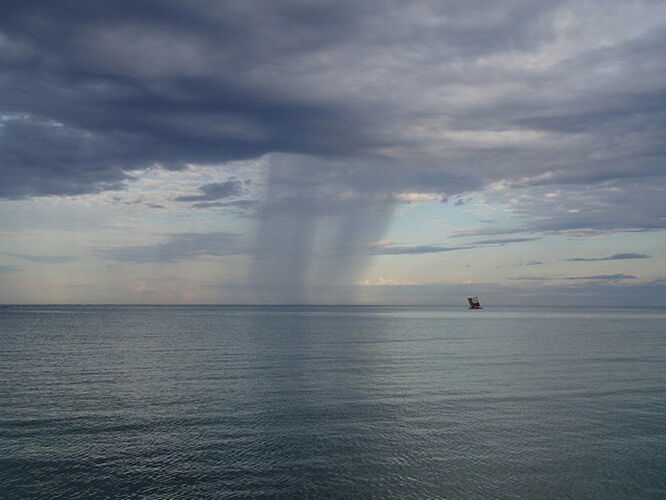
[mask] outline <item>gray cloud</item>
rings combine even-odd
[[[545,265],[544,264],[544,262],[539,260],[531,260],[526,262],[522,261],[517,262],[516,267],[529,266]]]
[[[214,201],[230,197],[236,196],[242,193],[242,183],[237,179],[231,179],[221,183],[211,183],[200,186],[199,189],[203,194],[199,195],[183,196],[176,197],[174,201],[189,202],[207,202]]]
[[[568,234],[574,236],[581,236],[620,232],[645,231],[661,231],[666,229],[666,216],[663,207],[664,186],[663,177],[628,181],[609,181],[594,185],[536,187],[522,188],[517,194],[514,190],[486,192],[489,202],[506,204],[514,219],[519,225],[511,227],[500,227],[496,224],[459,232],[452,237],[488,236],[529,233]],[[556,190],[557,197],[547,197],[548,191]]]
[[[240,211],[247,211],[252,209],[257,206],[258,202],[254,200],[234,200],[236,201],[224,202],[215,201],[211,202],[204,202],[196,203],[191,206],[194,208],[202,209],[211,208],[229,208],[236,209]]]
[[[57,6],[42,0],[6,0],[0,22],[2,46],[0,96],[0,197],[15,199],[51,195],[72,195],[122,189],[143,168],[183,169],[196,164],[216,165],[235,160],[265,158],[270,172],[265,204],[256,212],[255,275],[279,282],[296,301],[315,280],[345,280],[368,262],[367,242],[381,238],[401,194],[415,192],[450,197],[492,186],[487,201],[507,205],[517,225],[509,228],[483,227],[467,236],[545,233],[663,230],[666,226],[663,212],[665,95],[666,5],[634,1],[613,4],[567,0],[535,2],[525,0],[449,2],[348,1],[312,3],[281,0],[232,2],[200,0],[185,3],[173,0],[99,2],[61,1]],[[251,208],[244,200],[226,201],[235,188],[205,185],[200,194],[180,197],[197,208]],[[136,262],[155,251],[167,263],[181,256],[170,243],[109,252],[108,257]],[[314,257],[328,247],[343,257],[328,269]],[[537,195],[557,185],[560,198],[545,200]],[[605,23],[597,22],[602,9]]]
[[[529,238],[514,238],[494,239],[475,241],[474,244],[479,245],[502,245],[506,244],[524,242],[537,240],[542,239],[539,237],[533,237]]]
[[[371,253],[375,255],[413,255],[437,253],[447,252],[468,249],[477,248],[474,246],[446,247],[431,245],[422,245],[418,246],[387,246],[375,247],[371,249]]]
[[[447,195],[501,180],[524,185],[601,182],[606,179],[663,174],[663,86],[664,8],[659,4],[628,3],[604,8],[608,29],[594,28],[599,5],[566,1],[537,3],[521,0],[405,4],[392,1],[302,3],[289,1],[255,2],[168,1],[95,3],[64,0],[56,13],[50,3],[36,0],[4,1],[0,30],[3,36],[0,149],[3,181],[0,196],[15,198],[53,194],[66,195],[121,189],[133,170],[149,167],[183,168],[185,164],[218,163],[279,152],[339,160],[348,165],[344,175],[355,187],[402,191],[414,185]]]
[[[150,245],[97,249],[96,253],[106,259],[123,262],[142,263],[171,263],[203,256],[221,256],[236,255],[244,252],[239,235],[225,232],[216,232],[214,233],[177,233],[169,235],[166,242]]]
[[[367,135],[362,115],[340,99],[335,101],[288,94],[280,88],[288,75],[300,73],[298,66],[278,62],[299,61],[313,51],[339,42],[338,30],[352,29],[354,11],[343,5],[324,8],[294,8],[291,3],[281,4],[194,2],[186,8],[178,2],[163,1],[140,5],[128,1],[102,7],[65,0],[57,15],[47,3],[37,1],[19,2],[5,2],[0,27],[3,38],[3,79],[0,88],[0,105],[4,111],[0,142],[3,187],[0,196],[12,198],[50,194],[75,194],[121,188],[132,170],[155,166],[180,169],[187,163],[210,163],[261,156],[269,152],[286,151],[316,154],[347,154],[377,142]],[[260,28],[255,19],[266,19]],[[273,80],[279,83],[273,86],[263,83]]]
[[[20,254],[8,252],[1,252],[4,254],[16,258],[31,262],[40,263],[66,263],[71,262],[77,260],[77,257],[71,256],[35,255],[24,254]]]
[[[630,279],[637,279],[637,276],[629,275],[621,273],[615,274],[598,275],[586,276],[580,276],[558,277],[537,276],[515,277],[510,277],[505,279],[512,280],[543,281],[558,280],[591,280],[589,281],[598,280],[605,280],[614,281]]]
[[[14,272],[18,270],[16,267],[8,265],[0,265],[0,274],[2,274]]]
[[[572,258],[564,259],[565,261],[576,262],[583,262],[606,261],[616,260],[637,259],[646,259],[651,257],[645,254],[635,253],[620,253],[609,256],[593,258]]]
[[[562,278],[568,280],[618,280],[633,279],[637,279],[638,277],[633,275],[629,275],[621,273],[609,275],[608,274],[604,275],[582,276],[570,277]]]

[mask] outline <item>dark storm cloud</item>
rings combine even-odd
[[[116,248],[98,249],[97,253],[106,259],[122,262],[143,263],[171,263],[203,256],[224,256],[242,254],[243,250],[238,234],[223,232],[214,233],[178,233],[169,235],[166,242],[150,245],[122,247]]]
[[[561,1],[380,2],[220,1],[126,1],[106,2],[5,0],[0,21],[2,79],[0,83],[0,152],[1,196],[9,198],[88,193],[122,188],[133,170],[155,167],[182,168],[187,164],[211,164],[275,153],[293,153],[338,160],[349,165],[343,175],[356,189],[399,192],[414,188],[450,195],[501,180],[530,184],[556,182],[586,183],[621,177],[663,173],[664,75],[664,31],[658,20],[664,14],[660,4],[623,3],[623,8],[603,8],[610,29],[592,31],[600,10],[595,4]]]
[[[609,256],[593,258],[569,258],[564,260],[572,262],[583,262],[606,261],[615,260],[638,259],[646,259],[651,257],[645,254],[635,253],[619,253]]]
[[[0,186],[0,197],[11,198],[20,198],[39,195],[68,195],[122,189],[129,175],[122,169],[138,167],[138,158],[125,150],[120,144],[122,134],[112,132],[106,135],[65,126],[46,120],[28,117],[12,117],[2,120],[0,127],[0,172],[2,179]]]
[[[1,21],[3,79],[0,85],[0,107],[4,122],[1,139],[3,185],[0,195],[11,198],[50,194],[65,195],[120,188],[131,170],[159,165],[168,168],[182,168],[185,163],[216,162],[257,157],[275,150],[327,155],[348,154],[374,142],[365,134],[362,116],[340,100],[299,98],[265,84],[262,73],[273,71],[286,60],[296,59],[333,42],[353,23],[353,11],[343,4],[317,7],[287,3],[190,2],[149,1],[100,4],[80,2],[5,1]]]
[[[255,213],[258,227],[253,250],[257,290],[268,280],[296,302],[316,280],[339,284],[359,273],[368,256],[367,243],[381,239],[398,203],[412,194],[425,193],[468,203],[462,194],[497,187],[498,202],[509,206],[517,226],[480,228],[477,236],[544,232],[653,230],[666,228],[663,206],[666,100],[664,57],[666,8],[662,2],[491,1],[406,2],[392,1],[272,1],[154,0],[109,2],[6,0],[0,18],[0,197],[10,198],[91,193],[123,189],[133,176],[148,168],[180,169],[264,157],[270,173],[264,204]],[[176,237],[160,245],[108,250],[107,257],[119,260],[168,262],[207,253],[209,247]],[[199,209],[250,208],[211,186],[183,199]],[[545,186],[562,186],[563,193],[556,206],[540,199],[515,198],[515,191],[538,191]],[[312,256],[328,251],[344,257],[328,267]],[[620,191],[585,190],[621,178]]]
[[[225,198],[236,196],[242,193],[242,182],[236,179],[231,179],[221,183],[211,183],[200,186],[199,189],[203,194],[199,195],[183,196],[175,198],[175,201],[188,202],[196,201],[197,202],[207,202],[219,200]]]

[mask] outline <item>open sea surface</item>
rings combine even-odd
[[[299,498],[666,498],[666,309],[489,308],[476,312],[461,307],[21,306],[1,306],[0,311],[0,497],[4,499],[105,498],[177,499],[270,497]]]

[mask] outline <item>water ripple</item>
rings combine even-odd
[[[143,498],[166,499],[267,497],[358,498],[657,498],[666,496],[666,342],[662,330],[663,312],[605,311],[568,314],[563,310],[495,312],[480,317],[430,308],[49,307],[0,307],[0,478],[4,498]]]

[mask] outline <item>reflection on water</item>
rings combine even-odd
[[[1,307],[0,394],[0,479],[9,498],[93,497],[216,498],[231,496],[536,497],[654,498],[665,495],[666,446],[666,339],[663,333],[665,309],[493,309],[378,307]]]

